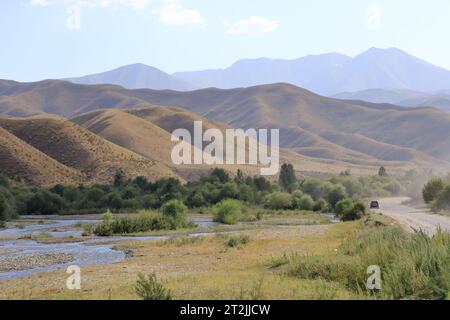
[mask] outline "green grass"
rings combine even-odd
[[[335,255],[320,256],[294,257],[290,260],[287,272],[289,276],[305,279],[320,279],[331,282],[337,282],[356,292],[387,299],[417,298],[422,299],[447,299],[450,291],[450,233],[439,230],[432,238],[421,232],[410,235],[397,227],[387,226],[375,227],[365,225],[359,235],[344,242]],[[382,290],[373,293],[365,288],[368,276],[366,272],[367,268],[373,265],[379,266],[382,273]]]
[[[234,248],[241,247],[249,243],[250,241],[250,237],[247,235],[239,235],[235,236],[230,236],[228,240],[226,242],[226,246],[230,248]]]

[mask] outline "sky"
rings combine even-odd
[[[450,43],[448,39],[450,31],[450,1],[446,0],[272,0],[0,0],[0,78],[21,81],[35,81],[45,79],[71,77],[106,71],[120,66],[139,62],[156,67],[166,72],[197,70],[228,67],[239,59],[264,57],[287,59],[294,59],[310,54],[337,52],[354,56],[372,47],[387,48],[396,47],[437,65],[450,69]]]

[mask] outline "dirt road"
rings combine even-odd
[[[388,216],[392,217],[402,225],[406,229],[410,231],[421,229],[428,234],[432,235],[435,233],[439,226],[444,230],[450,231],[450,217],[447,217],[431,213],[425,209],[417,209],[402,203],[410,199],[408,198],[386,198],[380,200],[381,207],[379,211]]]

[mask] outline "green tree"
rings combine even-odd
[[[217,178],[219,182],[224,183],[231,181],[229,175],[224,169],[216,168],[212,171],[211,175],[212,176],[210,177]]]
[[[226,182],[222,187],[221,194],[220,192],[221,199],[225,199],[229,198],[231,199],[235,199],[238,197],[239,191],[239,190],[235,182]]]
[[[432,204],[432,209],[435,211],[440,211],[444,210],[446,211],[450,210],[450,185],[447,185],[441,190]]]
[[[292,198],[291,194],[282,192],[275,192],[266,196],[265,199],[264,203],[266,208],[275,210],[290,209],[292,206]]]
[[[63,197],[66,201],[70,202],[74,202],[78,201],[81,197],[81,193],[79,189],[78,188],[70,187],[65,187],[63,193]]]
[[[87,201],[91,201],[95,203],[101,202],[100,201],[104,195],[104,191],[101,189],[97,187],[93,187],[95,188],[90,189],[87,192],[85,196]]]
[[[444,180],[440,178],[433,178],[424,186],[422,192],[424,201],[427,203],[430,203],[435,200],[440,192],[445,188],[446,184]]]
[[[297,181],[294,170],[292,164],[283,164],[281,167],[279,178],[279,183],[283,191],[292,192],[293,189]]]
[[[244,176],[242,170],[238,169],[237,172],[235,179],[236,182],[238,183],[242,183],[244,180]]]
[[[387,172],[386,168],[382,166],[382,167],[379,168],[378,176],[379,175],[381,177],[386,177],[388,175]]]
[[[1,192],[0,195],[0,221],[3,221],[7,219],[7,211],[8,207],[7,202],[5,198]]]
[[[118,169],[120,170],[117,170],[114,176],[114,181],[113,183],[115,187],[120,187],[124,185],[125,183],[125,178],[124,173],[122,169]]]
[[[27,205],[27,212],[30,214],[58,214],[62,210],[64,206],[64,202],[62,198],[58,195],[47,190],[39,190],[28,200]]]
[[[340,201],[346,198],[347,198],[347,193],[345,187],[341,185],[334,185],[328,194],[327,198],[328,202],[332,208],[335,208],[336,204]]]

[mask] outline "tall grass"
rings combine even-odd
[[[108,217],[104,218],[103,222],[94,229],[94,234],[101,236],[110,236],[114,234],[128,234],[161,230],[174,230],[178,228],[182,228],[195,227],[195,225],[190,221],[183,219],[174,220],[174,217],[168,216],[161,213],[147,210],[141,210],[138,216],[131,216],[115,219]]]
[[[450,233],[440,230],[431,238],[421,231],[410,236],[400,229],[395,227],[368,228],[355,239],[349,240],[342,245],[341,253],[331,256],[295,257],[289,262],[288,274],[301,278],[314,279],[322,279],[328,281],[339,282],[353,290],[376,296],[383,299],[417,298],[422,299],[445,299],[449,296],[450,288]],[[382,274],[382,289],[377,292],[372,292],[366,289],[366,283],[368,276],[365,270],[372,265],[380,266]]]

